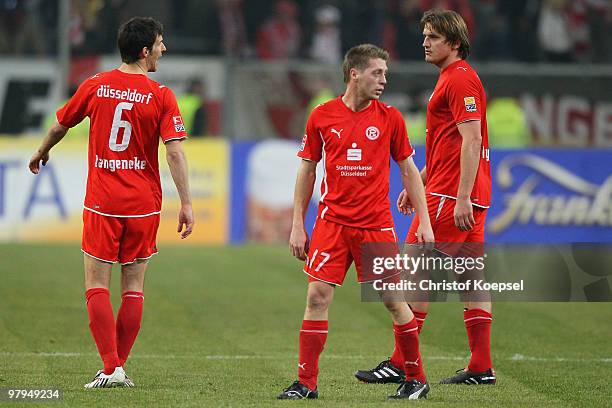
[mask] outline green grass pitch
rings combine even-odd
[[[330,311],[330,334],[320,362],[319,401],[275,401],[276,395],[296,378],[298,330],[304,309],[306,282],[300,265],[284,246],[194,247],[161,247],[161,253],[152,259],[146,279],[144,317],[140,335],[125,368],[138,388],[86,390],[82,387],[101,366],[88,326],[83,287],[82,256],[77,245],[0,245],[0,388],[62,388],[64,398],[52,406],[226,406],[374,406],[417,403],[421,406],[524,406],[539,407],[584,406],[610,406],[612,366],[612,303],[496,303],[492,336],[493,361],[499,377],[497,386],[440,386],[436,382],[467,363],[467,340],[462,320],[462,306],[458,303],[433,303],[421,339],[421,350],[432,389],[427,401],[387,402],[386,397],[395,391],[395,385],[366,385],[357,382],[352,375],[357,368],[371,368],[392,351],[391,323],[382,304],[361,302],[353,270],[338,291]],[[118,272],[115,268],[111,293],[116,312],[119,303]]]

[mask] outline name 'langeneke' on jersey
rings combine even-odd
[[[111,71],[96,74],[82,83],[73,97],[57,113],[57,122],[66,127],[73,127],[87,117],[91,118],[88,153],[88,178],[84,205],[85,209],[105,216],[126,217],[137,217],[157,214],[161,212],[162,192],[159,174],[158,149],[160,136],[163,142],[186,138],[187,134],[173,92],[168,88],[141,74],[129,74],[116,69]]]

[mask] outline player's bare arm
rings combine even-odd
[[[308,236],[304,224],[305,215],[312,195],[316,178],[316,162],[303,159],[298,170],[294,194],[294,203],[293,222],[289,244],[292,255],[301,260],[305,260],[308,249]]]
[[[398,211],[404,215],[410,215],[414,213],[415,209],[410,200],[407,194],[405,189],[403,189],[398,196],[397,203],[396,203]],[[423,167],[420,173],[420,176],[424,186],[426,184],[426,167]]]
[[[457,199],[454,212],[455,225],[462,231],[471,230],[475,223],[472,204],[470,198],[478,170],[480,153],[482,141],[480,120],[473,120],[457,125],[462,138],[460,162],[460,180],[457,195]]]
[[[40,166],[41,160],[44,167],[49,159],[49,152],[53,146],[54,146],[67,134],[68,129],[56,121],[51,127],[42,142],[40,146],[30,159],[29,166],[30,171],[35,174],[38,174],[40,170]]]
[[[402,182],[409,200],[413,205],[420,221],[419,228],[417,232],[417,239],[419,243],[424,242],[431,243],[435,242],[434,236],[427,207],[424,186],[419,171],[411,157],[398,162],[402,177]]]
[[[192,232],[194,224],[194,217],[193,213],[190,193],[189,189],[187,161],[180,140],[166,142],[166,157],[172,177],[178,193],[181,203],[181,207],[178,218],[178,225],[177,230],[181,235],[182,239],[187,238]]]

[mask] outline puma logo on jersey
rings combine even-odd
[[[331,132],[336,134],[340,140],[341,137],[341,133],[343,130],[344,129],[340,129],[339,131],[333,128],[332,127]]]
[[[305,367],[306,363],[298,363],[298,367],[303,370],[305,370]]]
[[[463,67],[457,67],[457,69],[461,69],[465,71],[466,72],[467,72],[467,68]]]
[[[406,366],[407,365],[411,365],[418,366],[418,364],[419,358],[418,358],[413,362],[409,361],[405,361]]]

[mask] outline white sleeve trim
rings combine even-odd
[[[479,118],[469,118],[462,121],[458,122],[456,122],[456,126],[457,125],[471,121],[480,121],[483,119]]]
[[[185,136],[172,138],[164,140],[162,136],[162,140],[164,144],[170,141],[179,140],[187,139],[188,137],[186,134]]]

